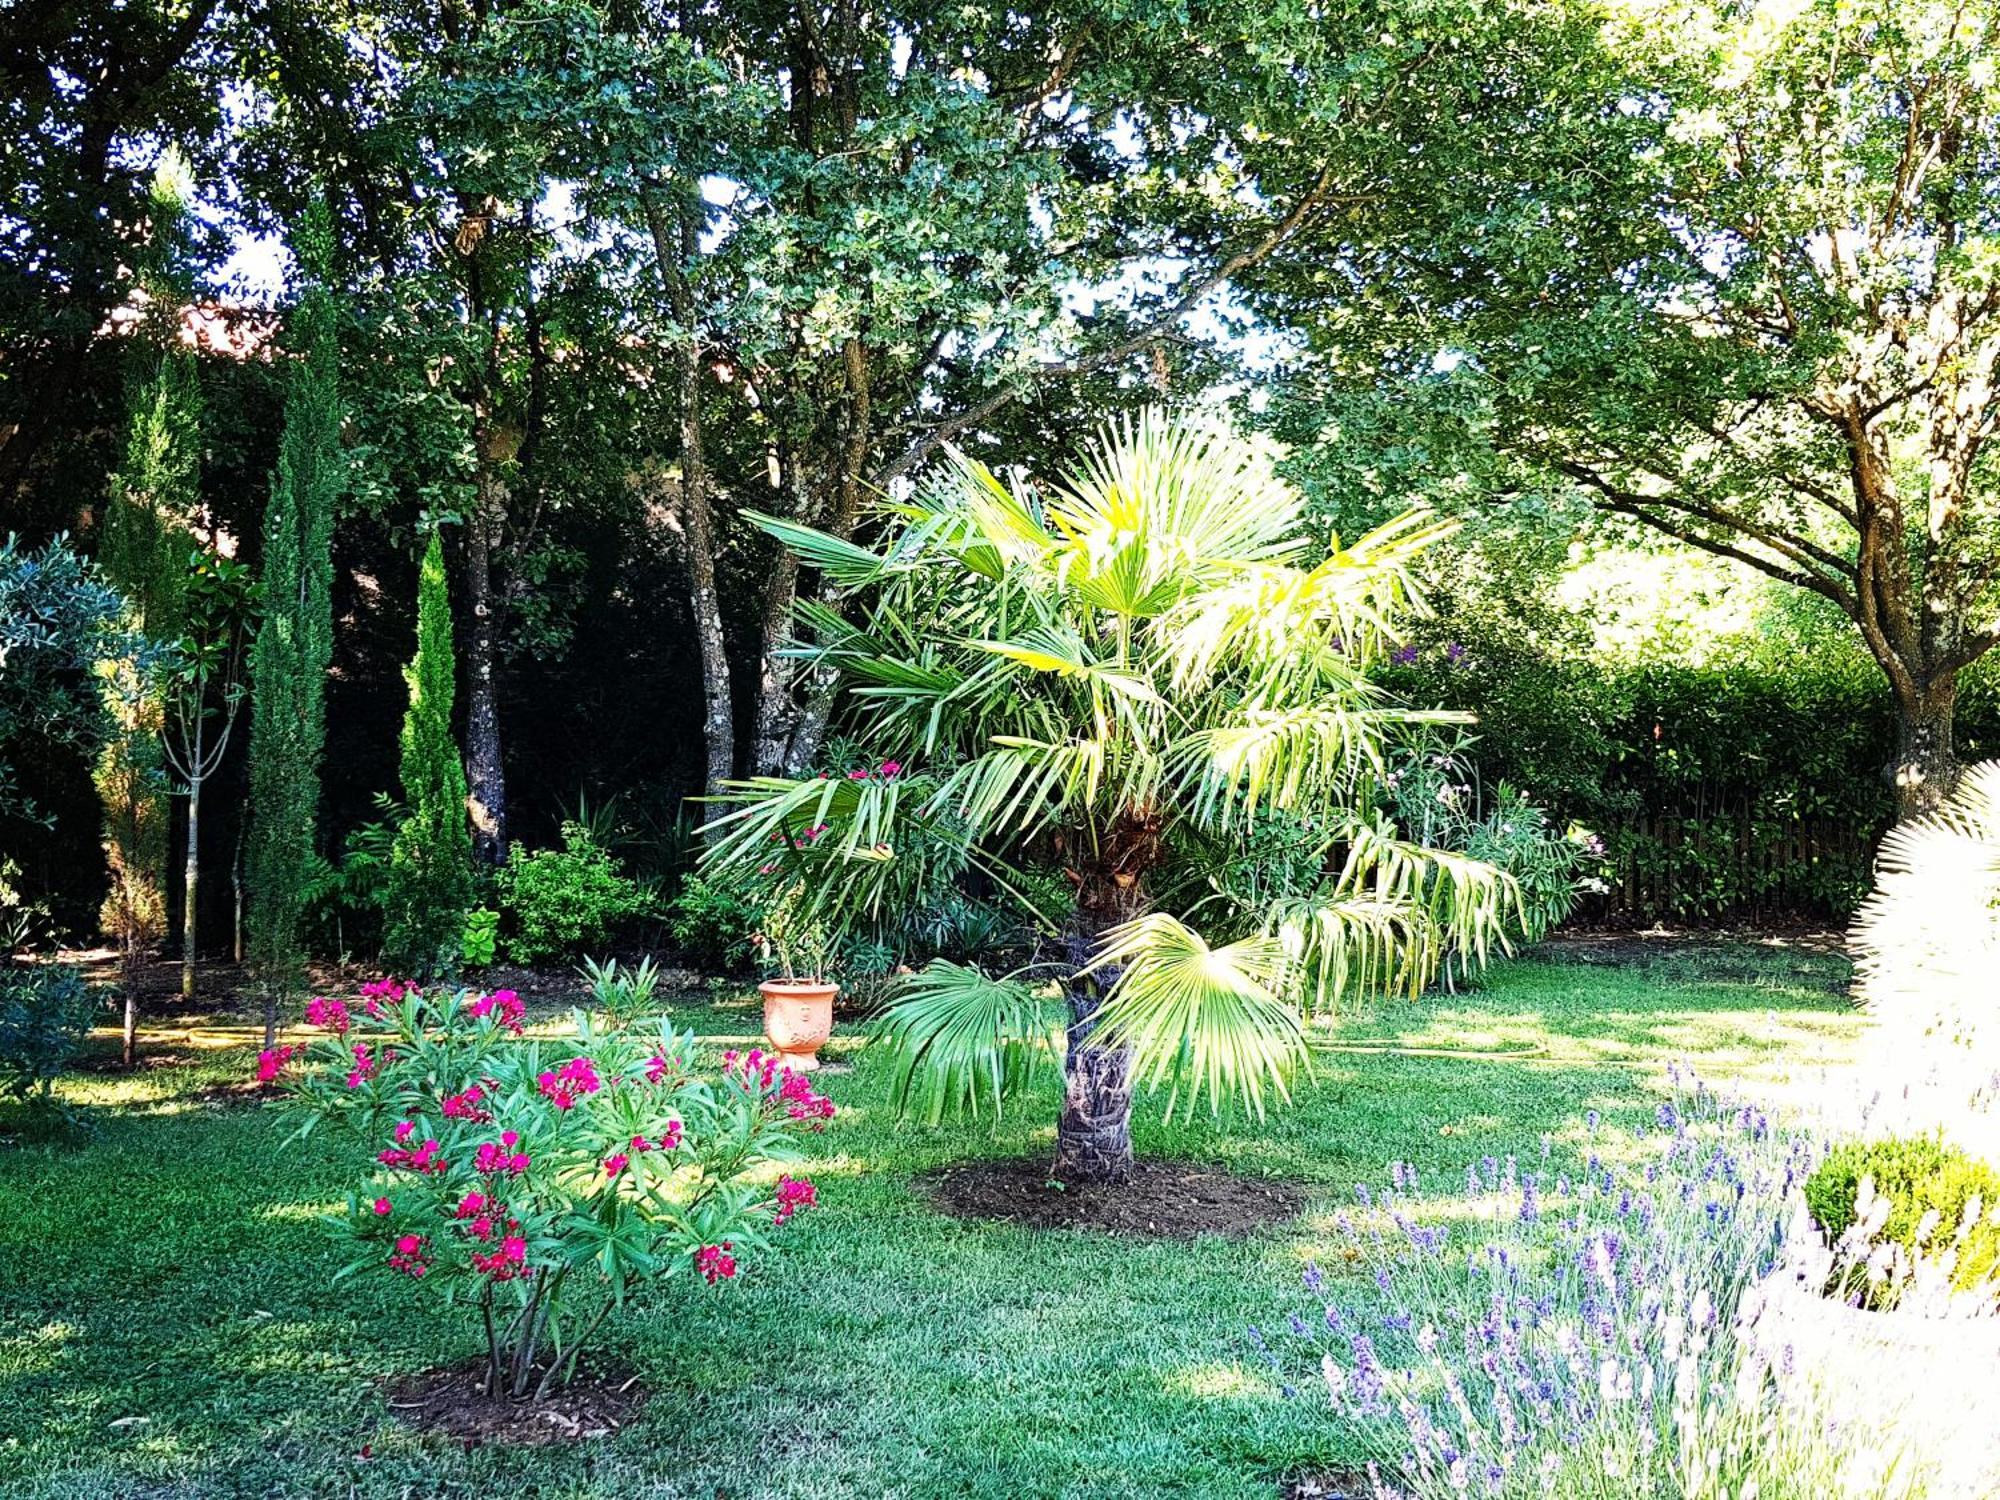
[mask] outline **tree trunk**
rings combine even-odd
[[[496,617],[491,578],[493,530],[506,502],[492,452],[481,452],[476,509],[466,529],[467,594],[472,624],[468,646],[468,698],[465,753],[469,811],[476,856],[486,866],[497,867],[506,859],[506,796],[495,683]]]
[[[196,964],[198,916],[199,836],[202,782],[199,778],[189,781],[184,879],[184,902],[181,977],[182,999],[193,1000],[196,992]]]
[[[1064,1062],[1064,1097],[1058,1121],[1054,1178],[1066,1184],[1122,1185],[1130,1180],[1133,1163],[1131,1124],[1133,1056],[1129,1048],[1106,1048],[1093,1044],[1094,1021],[1110,976],[1071,980],[1067,997],[1071,1016]]]
[[[1071,1017],[1064,1060],[1064,1097],[1058,1121],[1054,1177],[1063,1183],[1121,1185],[1131,1180],[1133,1158],[1130,1131],[1134,1059],[1130,1048],[1102,1046],[1096,1037],[1098,1012],[1118,977],[1116,971],[1101,970],[1086,976],[1076,972],[1088,965],[1103,933],[1143,913],[1150,903],[1144,888],[1144,873],[1159,859],[1159,822],[1143,812],[1129,812],[1097,840],[1092,863],[1078,875],[1078,910],[1066,957],[1072,974],[1065,987]]]
[[[1892,770],[1899,823],[1934,812],[1955,787],[1962,768],[1955,751],[1954,728],[1956,673],[1934,677],[1915,698],[1898,697],[1898,748]]]
[[[128,954],[123,963],[123,1011],[121,1056],[123,1066],[129,1070],[136,1066],[136,1039],[138,1015],[137,983],[139,968],[135,955]]]
[[[788,548],[780,546],[767,578],[760,623],[756,717],[751,759],[752,773],[762,776],[784,775],[797,709],[791,694],[791,675],[779,654],[790,632],[791,612],[798,572],[798,557]]]
[[[704,791],[714,797],[735,771],[735,722],[729,659],[716,579],[713,511],[700,402],[702,339],[689,269],[699,252],[704,212],[698,207],[681,211],[675,225],[655,192],[642,192],[642,204],[674,325],[681,474],[678,501],[667,519],[680,544],[703,678]]]

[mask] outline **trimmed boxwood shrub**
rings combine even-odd
[[[1915,1257],[1918,1230],[1927,1213],[1935,1210],[1939,1218],[1930,1242],[1933,1252],[1951,1243],[1970,1200],[1980,1198],[1982,1215],[1961,1246],[1953,1286],[1965,1290],[1992,1279],[2000,1268],[2000,1223],[1992,1212],[2000,1202],[2000,1172],[1934,1136],[1848,1142],[1834,1149],[1805,1182],[1804,1193],[1809,1213],[1832,1244],[1854,1224],[1861,1179],[1872,1177],[1876,1194],[1892,1205],[1877,1241],[1897,1243]]]

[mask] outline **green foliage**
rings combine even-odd
[[[579,970],[589,987],[593,1005],[609,1027],[619,1030],[654,1012],[660,972],[654,960],[648,955],[632,965],[623,965],[615,958],[601,961],[586,959]]]
[[[1954,1235],[1970,1212],[1975,1221],[1958,1245],[1952,1285],[1960,1289],[1978,1288],[2000,1274],[2000,1213],[2000,1171],[1933,1136],[1843,1142],[1832,1150],[1807,1179],[1803,1192],[1814,1222],[1832,1244],[1855,1227],[1864,1178],[1872,1183],[1874,1197],[1887,1206],[1886,1218],[1871,1227],[1870,1243],[1898,1245],[1914,1259],[1923,1251],[1935,1255],[1953,1242]],[[1865,1265],[1842,1267],[1840,1295],[1861,1294],[1866,1305],[1878,1305]]]
[[[754,1062],[709,1070],[693,1035],[657,1018],[649,1026],[599,1025],[579,1011],[562,1035],[523,1041],[519,997],[433,990],[405,992],[385,1018],[390,1045],[348,1039],[352,1016],[340,1001],[316,1001],[314,1021],[329,1033],[308,1046],[304,1070],[290,1083],[300,1139],[325,1125],[372,1174],[328,1225],[348,1249],[342,1275],[411,1276],[425,1297],[486,1331],[488,1390],[520,1400],[564,1384],[575,1374],[578,1354],[610,1313],[649,1284],[676,1277],[717,1285],[771,1245],[771,1235],[817,1201],[811,1184],[769,1170],[800,1159],[798,1136],[825,1128],[836,1108],[789,1074],[764,1073]],[[262,1056],[270,1077],[283,1077],[296,1048]]]
[[[1845,919],[1869,887],[1871,842],[1895,810],[1884,772],[1896,744],[1892,710],[1866,673],[1838,660],[1797,668],[1740,650],[1708,665],[1656,658],[1631,661],[1583,650],[1518,651],[1497,632],[1453,638],[1427,631],[1416,660],[1384,676],[1397,692],[1477,712],[1477,736],[1460,752],[1484,785],[1506,783],[1549,812],[1552,822],[1590,828],[1607,846],[1601,866],[1586,873],[1610,883],[1608,897],[1585,899],[1585,911],[1644,921],[1707,922],[1791,913]],[[1971,745],[2000,730],[1989,683],[1977,675],[1967,682],[1962,719]]]
[[[126,599],[126,624],[133,635],[152,643],[151,655],[135,650],[106,661],[99,670],[109,729],[93,776],[105,811],[105,849],[111,878],[101,917],[129,963],[161,936],[166,923],[165,872],[168,854],[168,789],[162,739],[167,727],[167,669],[183,627],[188,558],[199,551],[188,527],[199,506],[200,446],[200,390],[192,354],[175,344],[145,378],[130,385],[125,463],[113,478],[98,557],[106,578]]]
[[[497,956],[501,913],[481,906],[468,912],[461,942],[461,959],[466,966],[476,968],[490,966]]]
[[[575,955],[600,944],[623,924],[651,910],[651,901],[581,824],[566,822],[562,827],[563,848],[530,852],[518,843],[496,879],[499,904],[509,923],[504,942],[510,958],[522,964]]]
[[[15,962],[0,954],[0,1093],[20,1101],[46,1104],[51,1101],[54,1081],[67,1069],[82,1048],[103,1005],[75,966],[38,962]]]
[[[853,927],[906,909],[947,829],[965,861],[1007,885],[1006,856],[1046,839],[1078,881],[1068,980],[1080,995],[1106,975],[1105,1025],[1139,1049],[1136,1073],[1180,1098],[1261,1103],[1302,1055],[1299,1007],[1328,1008],[1349,991],[1421,991],[1452,953],[1483,961],[1516,898],[1504,871],[1399,837],[1373,804],[1392,735],[1458,716],[1409,709],[1374,687],[1368,673],[1417,611],[1412,564],[1450,530],[1414,512],[1330,553],[1305,541],[1301,498],[1275,475],[1265,449],[1199,423],[1155,412],[1106,427],[1063,483],[1038,489],[959,454],[908,501],[883,507],[888,530],[877,551],[776,520],[766,524],[807,562],[867,599],[864,612],[803,611],[816,639],[795,654],[847,678],[858,737],[886,760],[836,776],[739,782],[704,858],[708,871],[766,872],[808,910]],[[1272,818],[1311,835],[1311,883],[1241,908],[1204,909],[1196,872],[1168,863],[1177,852],[1244,835]],[[969,1096],[965,1078],[998,1079],[985,1024],[909,1033],[955,1105]],[[1147,910],[1171,891],[1176,908]],[[1187,925],[1198,916],[1217,942]]]
[[[1570,914],[1577,902],[1578,882],[1592,836],[1580,828],[1561,833],[1551,825],[1548,814],[1504,781],[1487,797],[1462,742],[1451,746],[1434,741],[1420,743],[1386,778],[1398,825],[1407,836],[1425,844],[1464,853],[1506,871],[1516,882],[1521,899],[1511,919],[1512,935],[1529,942],[1538,941]]]
[[[751,960],[754,935],[762,924],[762,909],[741,889],[739,882],[690,874],[666,908],[668,932],[677,949],[691,965],[710,973],[730,974],[740,972]]]
[[[401,973],[424,978],[448,971],[456,962],[475,888],[465,774],[452,730],[455,664],[448,593],[441,536],[434,530],[426,547],[419,582],[417,652],[405,675],[410,697],[401,737],[401,781],[406,813],[396,833],[383,893],[385,958]]]
[[[250,957],[270,985],[282,990],[296,987],[306,954],[302,928],[315,874],[320,762],[325,736],[325,682],[332,649],[331,587],[333,518],[344,485],[338,355],[332,296],[320,278],[332,247],[323,212],[307,219],[299,257],[314,273],[293,318],[297,354],[289,375],[277,470],[264,520],[263,555],[264,620],[252,649],[252,712],[249,753],[250,796],[246,856],[248,899],[246,918]]]
[[[122,629],[123,602],[95,568],[61,536],[39,549],[30,549],[10,532],[0,538],[0,814],[47,820],[48,815],[25,798],[15,781],[10,761],[30,736],[43,745],[90,746],[105,728],[103,706],[91,675],[97,662],[129,656],[143,647]]]

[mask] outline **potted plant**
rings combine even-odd
[[[811,1072],[821,1066],[817,1053],[832,1035],[839,985],[829,977],[840,934],[827,919],[822,904],[813,900],[806,881],[796,879],[784,882],[766,906],[762,924],[754,939],[762,964],[773,972],[758,987],[763,1000],[765,1037],[794,1072]]]

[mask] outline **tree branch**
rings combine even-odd
[[[1139,329],[1101,349],[1075,359],[1044,364],[1029,372],[1026,380],[1039,382],[1091,374],[1148,347],[1164,336],[1201,301],[1241,271],[1259,263],[1292,237],[1326,200],[1332,183],[1330,169],[1324,169],[1294,207],[1254,244],[1226,258]],[[951,438],[1005,408],[1021,395],[1022,386],[1007,387],[926,427],[870,480],[874,488],[883,489],[915,468]]]

